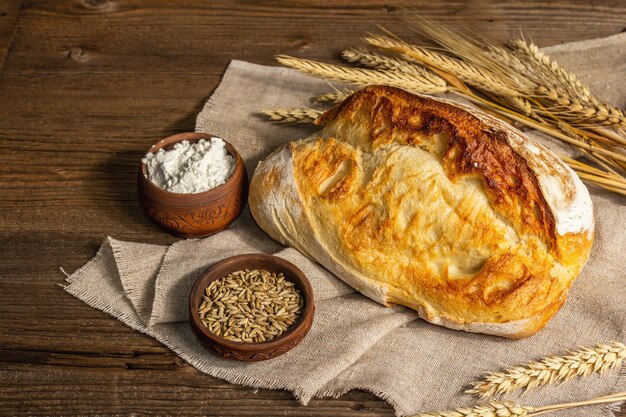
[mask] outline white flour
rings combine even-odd
[[[234,158],[228,154],[223,140],[219,138],[212,138],[208,140],[202,139],[194,144],[184,141],[177,143],[169,152],[161,149],[155,153],[149,153],[141,160],[147,167],[148,179],[159,187],[170,192],[192,194],[207,191],[224,183],[233,173],[235,166]]]

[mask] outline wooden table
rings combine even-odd
[[[120,239],[167,244],[176,240],[157,229],[141,213],[136,198],[135,171],[143,152],[158,139],[174,133],[194,130],[194,118],[217,84],[229,60],[235,58],[263,64],[274,64],[273,56],[279,53],[335,61],[340,51],[380,24],[410,40],[411,32],[396,21],[401,11],[391,3],[373,0],[292,2],[220,1],[134,1],[124,0],[18,1],[0,0],[0,365],[0,414],[66,415],[121,414],[297,415],[302,416],[393,415],[392,408],[368,393],[352,392],[338,399],[315,400],[307,407],[301,407],[288,392],[251,389],[229,384],[197,372],[162,345],[64,293],[58,286],[63,280],[59,265],[71,272],[91,258],[107,234]],[[450,2],[421,1],[412,4],[423,13],[452,25],[464,23],[495,40],[505,40],[523,33],[541,46],[609,35],[626,30],[626,3],[622,0],[584,2],[567,0],[526,2],[477,0]]]

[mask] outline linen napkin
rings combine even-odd
[[[182,240],[168,247],[107,238],[94,258],[67,278],[66,291],[90,305],[115,317],[127,325],[160,341],[200,371],[231,382],[254,387],[289,390],[304,404],[314,397],[337,397],[352,389],[366,390],[389,402],[399,416],[415,413],[474,404],[476,398],[463,394],[466,384],[487,371],[493,371],[601,341],[626,340],[626,232],[626,199],[591,187],[596,219],[596,238],[590,261],[570,291],[567,303],[542,331],[532,337],[518,341],[451,330],[425,323],[410,310],[398,306],[389,308],[376,304],[344,284],[331,273],[291,248],[285,248],[270,239],[254,222],[247,209],[226,231],[205,239]],[[200,272],[218,260],[237,254],[253,252],[273,253],[296,264],[310,279],[316,298],[316,313],[312,329],[300,345],[282,356],[265,362],[245,363],[222,359],[205,350],[196,339],[187,320],[186,306],[190,288]],[[278,146],[288,141],[304,137],[316,129],[311,126],[286,126],[269,123],[256,114],[262,108],[306,106],[311,95],[330,91],[329,83],[282,68],[263,66],[232,60],[219,86],[198,116],[196,130],[216,134],[232,143],[246,161],[248,172],[252,173],[256,164]],[[602,97],[622,107],[626,102],[626,84],[622,81],[626,69],[626,34],[546,48],[563,66],[574,72]],[[535,406],[581,400],[622,390],[626,382],[626,369],[531,391],[522,397],[512,393],[506,398]],[[572,417],[612,415],[619,407],[615,405],[585,407],[552,414]]]

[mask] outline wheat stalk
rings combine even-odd
[[[442,80],[439,84],[434,84],[428,79],[416,74],[408,74],[397,71],[386,70],[382,71],[357,68],[351,68],[339,65],[327,64],[310,60],[296,58],[284,55],[280,55],[276,58],[281,64],[298,70],[302,72],[332,80],[351,83],[356,85],[363,86],[370,84],[379,84],[397,87],[414,92],[425,94],[433,94],[444,93],[448,91],[446,83]]]
[[[271,121],[288,124],[291,123],[313,123],[323,112],[323,110],[319,109],[304,107],[306,108],[296,108],[284,109],[280,108],[264,110],[261,110],[260,113],[268,117]]]
[[[607,172],[583,163],[577,160],[562,156],[562,158],[579,176],[583,176],[591,181],[604,182],[607,187],[620,194],[626,195],[626,179],[613,172]],[[592,154],[586,153],[587,157],[593,160],[608,171],[612,171],[612,167],[607,164],[600,158]],[[616,186],[612,184],[620,184]],[[594,178],[589,179],[590,176]]]
[[[598,135],[609,140],[622,145],[626,145],[626,130],[618,128],[608,128],[604,126],[599,127],[595,127],[585,130],[586,134],[591,135]]]
[[[565,356],[553,356],[545,358],[539,361],[513,367],[503,372],[492,372],[485,375],[481,380],[470,383],[474,386],[464,392],[468,394],[473,394],[485,399],[500,394],[506,394],[522,388],[528,390],[542,386],[568,380],[578,376],[587,376],[593,373],[603,373],[618,366],[626,356],[626,346],[618,342],[611,342],[607,344],[599,344],[594,348],[582,348],[576,351],[571,351]],[[585,164],[578,163],[580,167]]]
[[[559,404],[537,407],[525,406],[509,401],[504,402],[494,401],[484,404],[479,404],[472,407],[464,407],[451,410],[446,410],[417,414],[409,417],[534,417],[550,412],[563,410],[576,407],[617,402],[626,400],[626,391],[577,402]]]

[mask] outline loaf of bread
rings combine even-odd
[[[428,322],[455,329],[521,339],[538,332],[565,302],[568,290],[590,256],[594,228],[592,204],[588,191],[574,172],[555,155],[514,128],[490,116],[465,106],[388,87],[370,86],[357,92],[316,120],[324,129],[312,136],[283,145],[258,166],[250,183],[249,204],[255,220],[271,237],[311,257],[361,293],[382,304],[399,304],[415,310]]]

